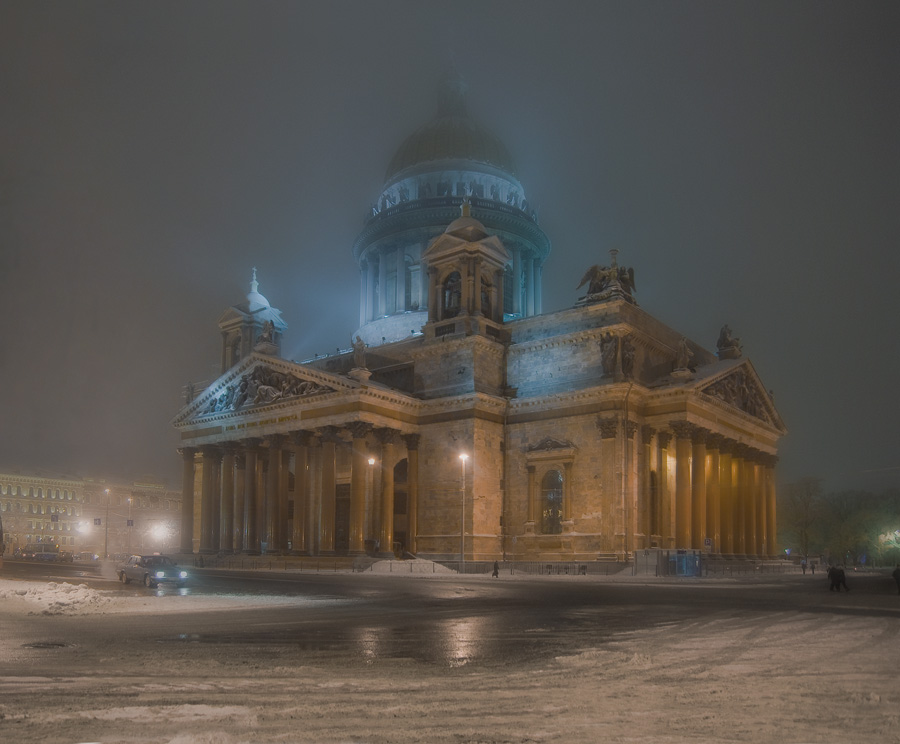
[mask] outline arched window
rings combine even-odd
[[[511,266],[507,266],[504,270],[503,275],[503,313],[508,315],[514,313],[514,289],[513,270]]]
[[[541,534],[560,534],[562,530],[562,513],[563,479],[562,474],[557,470],[550,470],[544,476],[541,482]]]
[[[483,315],[489,318],[492,316],[492,306],[491,295],[493,289],[489,277],[482,275],[481,278],[480,295],[481,311]]]
[[[444,319],[455,317],[460,313],[461,307],[461,293],[462,287],[460,272],[454,271],[443,281],[441,296],[441,318]]]

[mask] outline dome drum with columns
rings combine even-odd
[[[588,292],[565,310],[539,313],[540,268],[550,246],[546,239],[531,244],[531,264],[523,261],[508,230],[494,228],[503,213],[537,229],[527,214],[490,211],[469,193],[451,204],[409,206],[407,221],[400,202],[372,219],[354,248],[363,273],[361,326],[352,351],[296,364],[257,342],[262,301],[236,306],[223,316],[224,347],[240,339],[221,376],[188,403],[174,420],[183,444],[183,551],[323,555],[418,556],[437,560],[624,561],[651,549],[704,551],[727,559],[776,555],[775,465],[778,442],[786,430],[769,393],[726,325],[713,353],[645,312],[636,301],[635,271],[620,265],[614,249],[610,266],[592,266],[581,280]],[[400,184],[417,167],[422,147],[399,150]],[[510,290],[521,299],[529,276],[533,295],[520,314],[508,313]],[[266,301],[275,346],[286,327]],[[388,288],[394,299],[418,297],[415,308],[387,303]],[[478,172],[485,164],[473,159],[463,170]],[[396,336],[383,332],[399,317]],[[491,167],[512,167],[498,155]],[[250,335],[228,336],[248,327]]]
[[[507,149],[495,136],[469,119],[465,106],[465,85],[457,75],[449,74],[441,83],[437,117],[414,133],[399,147],[388,169],[381,194],[353,248],[360,267],[360,325],[358,333],[369,345],[397,341],[415,333],[427,317],[429,285],[421,259],[430,242],[444,231],[448,223],[457,218],[464,200],[469,203],[472,215],[503,242],[512,258],[504,270],[505,300],[501,310],[506,318],[525,317],[542,313],[540,273],[550,250],[550,242],[537,223],[535,210],[528,203]]]

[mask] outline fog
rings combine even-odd
[[[893,413],[900,409],[897,342],[900,212],[900,95],[898,89],[900,10],[896,3],[748,2],[215,2],[49,2],[9,0],[0,5],[0,277],[0,406],[5,422],[0,440],[0,468],[112,477],[158,477],[178,486],[177,436],[169,423],[182,405],[182,387],[217,374],[220,355],[219,316],[246,295],[254,265],[262,292],[286,319],[285,356],[299,360],[347,346],[358,324],[359,280],[350,247],[380,189],[389,159],[405,137],[435,114],[438,78],[453,64],[469,83],[469,112],[505,141],[553,249],[544,269],[544,313],[572,306],[583,271],[617,247],[619,264],[635,267],[638,304],[664,322],[712,350],[723,323],[734,329],[788,426],[777,472],[782,483],[807,475],[823,477],[828,488],[900,486]]]

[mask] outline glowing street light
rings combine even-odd
[[[466,462],[468,458],[467,454],[463,453],[458,456],[461,462],[461,482],[460,486],[461,502],[461,528],[460,551],[460,573],[463,573],[464,563],[464,538],[465,516],[465,474]]]

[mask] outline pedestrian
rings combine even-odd
[[[829,591],[840,591],[839,586],[837,582],[837,570],[835,566],[831,565],[828,570],[827,575],[830,583],[829,587]]]
[[[898,594],[900,594],[900,565],[899,563],[893,572],[892,575],[897,585],[898,589]]]
[[[492,577],[499,577],[499,564],[496,560],[493,565],[493,570]],[[898,567],[898,575],[900,575],[900,567]],[[898,579],[898,582],[900,582],[900,579]]]
[[[815,574],[816,563],[811,561],[810,565],[811,572],[814,577]]]
[[[843,586],[846,591],[849,591],[849,588],[846,583],[845,572],[843,566],[838,566],[836,570],[836,585],[837,591],[840,591],[840,587]]]
[[[807,574],[806,573],[807,567],[807,562],[804,558],[801,562],[801,567],[803,575]]]

